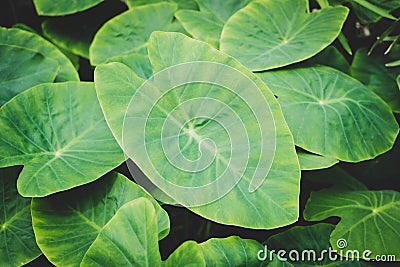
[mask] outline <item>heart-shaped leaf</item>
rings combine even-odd
[[[104,62],[111,57],[135,53],[147,55],[147,51],[148,39],[151,33],[156,30],[167,30],[175,29],[174,14],[178,7],[177,4],[164,2],[149,5],[139,6],[132,9],[117,16],[105,23],[95,36],[90,48],[90,60],[93,66]]]
[[[76,13],[85,10],[94,6],[104,1],[105,0],[81,0],[77,1],[63,0],[54,1],[50,0],[33,0],[37,13],[42,16],[58,16]]]
[[[367,249],[371,252],[364,256],[373,259],[378,255],[394,255],[396,259],[400,259],[400,253],[398,248],[400,247],[400,223],[398,214],[400,214],[400,193],[395,191],[354,191],[348,192],[339,190],[329,189],[312,193],[306,205],[303,217],[307,220],[316,221],[323,220],[332,216],[336,216],[342,218],[330,236],[330,242],[333,248],[339,251],[340,255],[346,255],[346,251],[356,250],[362,255]]]
[[[0,171],[0,200],[1,198],[0,207],[0,262],[2,266],[21,266],[31,261],[39,256],[41,252],[36,243],[35,236],[32,228],[31,211],[30,213],[31,199],[22,197],[17,193],[16,182],[20,169],[19,167],[1,168]]]
[[[222,51],[227,53],[238,59],[241,63],[252,70],[257,71],[280,67],[284,66],[307,59],[321,51],[336,39],[340,32],[348,13],[348,9],[342,6],[325,8],[315,12],[307,13],[307,4],[308,0],[285,0],[281,1],[259,0],[255,0],[245,7],[236,13],[228,20],[223,29],[220,46]]]
[[[110,260],[115,259],[123,261],[120,254],[116,254],[115,248],[97,246],[103,242],[103,238],[111,232],[114,236],[113,240],[120,240],[117,242],[124,242],[123,249],[129,249],[130,253],[137,256],[145,252],[139,250],[142,245],[151,245],[150,249],[156,251],[155,256],[159,255],[157,242],[169,233],[169,219],[167,214],[150,195],[137,185],[121,175],[112,173],[88,185],[45,198],[35,198],[32,203],[32,214],[33,226],[39,247],[50,261],[57,266],[78,266],[88,262],[96,251],[100,250],[101,257],[108,258],[103,262],[105,266],[122,266],[105,264]],[[148,206],[141,205],[137,208],[130,208],[124,205],[136,199],[147,199]],[[135,221],[142,225],[141,229],[131,228],[133,224],[121,222],[121,220],[125,220],[126,212],[128,212],[129,222]],[[149,242],[142,242],[136,239],[137,235],[145,236]],[[145,225],[150,219],[152,226]],[[103,249],[109,249],[106,253]],[[150,237],[155,239],[151,242]],[[115,252],[111,254],[110,250]]]
[[[18,180],[18,192],[24,196],[44,196],[93,181],[119,165],[124,161],[123,153],[113,137],[105,121],[95,93],[94,85],[90,83],[68,82],[67,83],[45,84],[34,87],[18,95],[0,109],[0,127],[2,131],[0,141],[0,166],[25,165]]]
[[[351,67],[351,75],[364,83],[368,88],[378,95],[390,105],[393,112],[400,113],[400,92],[396,82],[396,78],[400,70],[400,67],[391,68],[385,67],[385,63],[391,60],[390,56],[386,59],[377,55],[369,56],[367,49],[358,49],[355,55]]]
[[[139,198],[128,203],[121,207],[114,216],[103,228],[83,258],[81,266],[94,266],[100,263],[104,266],[161,266],[161,257],[158,250],[157,228],[157,221],[154,206],[147,200],[143,198]]]
[[[174,75],[162,85],[178,89],[160,98],[147,89],[144,99],[135,99],[142,94],[138,89],[144,81],[125,65],[118,63],[111,63],[98,66],[95,72],[96,89],[106,119],[116,138],[123,146],[126,152],[149,178],[155,184],[179,203],[186,205],[197,214],[218,222],[256,228],[271,228],[289,224],[297,219],[298,209],[299,167],[291,136],[275,98],[268,88],[253,74],[232,58],[222,53],[205,43],[191,39],[183,34],[155,32],[149,40],[149,53],[154,73],[167,69],[165,73]],[[172,168],[163,152],[162,134],[163,124],[170,111],[179,119],[179,126],[183,132],[187,122],[193,126],[193,132],[184,133],[178,142],[183,149],[182,154],[192,160],[199,158],[199,139],[190,138],[190,133],[197,137],[212,139],[220,150],[216,152],[216,161],[199,173]],[[238,165],[234,168],[244,168],[244,172],[236,186],[231,178],[239,175],[229,176],[231,180],[217,179],[223,172],[232,173],[227,166],[227,159],[233,152],[228,149],[233,138],[238,141],[238,157],[246,157],[246,138],[239,138],[242,123],[245,131],[249,137],[250,156],[248,160],[242,158],[240,162],[249,162],[246,166]],[[180,114],[173,112],[174,108],[184,103],[190,103],[193,99],[202,100],[190,107],[179,109]],[[196,187],[218,181],[219,190],[212,189],[204,191]],[[187,81],[192,79],[204,81],[175,87],[169,81]],[[174,185],[189,187],[177,192],[162,183],[167,180]],[[216,117],[217,123],[200,119],[200,112]],[[267,152],[272,152],[276,148],[272,164],[268,166]],[[128,110],[126,119],[124,111],[129,107],[137,107],[141,111],[133,114]],[[217,83],[221,77],[228,85],[229,89],[220,88]],[[154,171],[154,166],[164,175],[166,180],[159,180]],[[152,166],[146,160],[148,156],[142,151],[144,143],[147,147]],[[219,114],[228,120],[221,127]],[[257,164],[259,172],[259,179],[253,179]],[[152,121],[144,129],[140,124],[144,121]],[[263,167],[257,163],[261,157],[265,158]],[[220,107],[221,103],[229,103],[229,109]],[[230,137],[227,134],[231,126],[235,128]],[[205,205],[192,206],[194,200]],[[262,154],[259,149],[261,142],[265,148]],[[146,108],[153,103],[158,103],[153,109]],[[144,117],[148,111],[153,111],[148,118]],[[129,103],[135,93],[134,103]],[[237,115],[229,113],[233,108]],[[148,81],[161,79],[157,76]],[[225,187],[234,185],[230,191]],[[201,165],[208,163],[205,158]],[[181,68],[175,72],[171,68]],[[256,107],[269,107],[260,110]],[[214,70],[221,67],[222,72]],[[170,141],[167,145],[177,143]],[[276,146],[273,141],[276,135]],[[244,104],[242,97],[248,102]],[[114,108],[117,103],[119,110]],[[200,66],[195,66],[200,60]],[[232,70],[235,75],[230,76]],[[213,199],[217,201],[209,203]]]
[[[201,11],[189,10],[179,10],[175,15],[187,32],[197,39],[207,42],[215,47],[219,48],[219,42],[222,29],[225,23],[234,13],[248,4],[251,0],[197,0],[200,10]]]
[[[55,80],[59,82],[64,81],[79,81],[79,77],[77,72],[70,60],[60,51],[53,45],[38,35],[34,33],[16,28],[12,28],[8,29],[6,28],[0,27],[0,45],[6,45],[21,48],[23,48],[37,52],[43,55],[44,57],[52,59],[58,62],[59,66],[59,69]]]
[[[320,223],[309,226],[297,226],[268,238],[266,242],[269,250],[279,251],[281,250],[285,252],[279,255],[297,267],[316,266],[322,267],[326,266],[335,267],[371,266],[369,264],[363,261],[345,260],[338,255],[330,248],[329,237],[335,225]]]
[[[2,59],[0,62],[0,106],[1,106],[13,97],[23,91],[29,88],[42,83],[52,82],[56,76],[59,67],[57,61],[45,57],[41,54],[37,52],[23,48],[4,45],[0,45],[0,58]]]
[[[356,162],[373,158],[389,150],[393,145],[399,130],[399,127],[388,105],[381,99],[356,80],[337,70],[322,66],[316,67],[264,72],[257,74],[273,91],[277,95],[287,122],[294,136],[295,144],[309,151],[326,156],[330,156],[345,161]]]

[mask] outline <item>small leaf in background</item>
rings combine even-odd
[[[3,199],[0,203],[0,262],[2,266],[12,267],[13,266],[21,266],[31,261],[39,256],[41,252],[36,243],[36,241],[32,226],[31,214],[30,210],[31,204],[31,199],[22,197],[18,194],[16,186],[16,181],[21,168],[19,167],[0,168],[0,199]]]
[[[322,170],[307,172],[303,173],[303,179],[314,183],[321,184],[329,185],[337,189],[346,191],[369,190],[364,184],[344,170],[344,169],[338,166],[332,166],[334,167]]]
[[[79,77],[77,72],[74,66],[68,58],[59,50],[53,45],[49,42],[40,36],[34,33],[16,28],[12,28],[8,29],[6,28],[0,27],[0,44],[2,45],[15,46],[13,47],[23,48],[37,52],[43,55],[44,57],[52,59],[58,62],[59,66],[59,70],[56,77],[56,81],[60,82],[65,81],[79,81]]]
[[[266,242],[268,249],[277,251],[281,250],[285,251],[285,258],[296,267],[316,266],[323,267],[336,267],[371,266],[370,264],[363,261],[358,261],[342,259],[335,253],[329,253],[330,247],[329,237],[334,227],[334,225],[324,223],[320,223],[309,226],[297,226],[278,234],[272,236],[266,240]]]
[[[346,19],[349,10],[343,6],[323,9],[312,13],[306,13],[308,0],[289,0],[279,1],[255,0],[232,16],[224,26],[221,38],[221,50],[231,55],[237,59],[247,67],[254,71],[260,71],[284,66],[304,60],[309,58],[321,51],[337,38]]]
[[[0,126],[2,130],[0,141],[0,166],[25,165],[18,180],[18,192],[24,196],[44,196],[93,181],[122,163],[124,159],[123,153],[113,137],[105,121],[96,96],[93,83],[67,82],[68,83],[45,84],[34,87],[18,95],[0,109]]]
[[[297,150],[297,154],[299,161],[301,170],[314,170],[328,168],[340,162],[336,159],[331,157],[323,156],[311,153],[308,152],[304,150],[299,149]]]
[[[134,245],[136,249],[130,249],[130,254],[139,255],[144,251],[137,250],[141,247],[134,235],[154,236],[155,240],[151,246],[158,250],[155,256],[159,255],[157,242],[169,233],[169,219],[167,214],[146,191],[120,174],[110,173],[93,183],[59,194],[44,198],[35,198],[32,203],[32,209],[33,225],[38,244],[45,255],[52,263],[58,266],[79,266],[84,261],[85,255],[94,253],[99,248],[96,244],[111,230],[117,239],[127,241],[123,246],[124,250]],[[146,198],[149,206],[153,209],[151,214],[141,206],[133,209],[127,208],[123,210],[124,204],[139,198]],[[119,220],[128,209],[130,219],[144,224],[144,228],[136,229],[133,233],[128,229],[132,226],[128,223],[120,224]],[[150,227],[145,225],[146,220],[151,220],[155,224]],[[110,249],[104,256],[111,260]],[[104,266],[121,266],[119,265],[107,265],[105,260]],[[117,259],[120,255],[112,253]],[[120,233],[124,229],[129,232]]]
[[[49,18],[42,23],[42,28],[44,36],[60,47],[76,55],[89,59],[89,47],[96,33],[105,22],[124,11],[124,4],[117,5],[112,1],[105,1],[97,6],[86,11],[72,15],[63,17]]]
[[[391,149],[399,131],[399,127],[388,105],[376,95],[358,81],[337,70],[323,66],[264,72],[257,75],[272,89],[275,95],[277,95],[287,122],[293,134],[296,145],[308,151],[321,155],[333,157],[343,161],[356,162],[373,158]]]
[[[195,0],[125,0],[126,3],[129,8],[133,8],[137,6],[150,4],[162,2],[167,2],[174,3],[178,4],[179,9],[190,9],[197,10],[198,8],[198,6]]]
[[[0,106],[1,106],[18,94],[36,85],[53,82],[56,76],[59,66],[55,60],[48,58],[37,52],[23,48],[0,44]]]
[[[334,68],[343,72],[350,75],[350,65],[342,53],[340,53],[338,49],[333,46],[328,46],[328,47],[316,55],[309,59],[305,61],[299,63],[300,66],[308,66],[318,64],[328,66]]]
[[[393,112],[400,113],[400,92],[396,82],[396,78],[400,71],[400,67],[394,67],[390,68],[385,66],[386,63],[392,60],[391,54],[394,53],[394,56],[400,56],[400,47],[396,47],[396,50],[392,51],[388,56],[380,56],[376,54],[369,56],[366,49],[359,49],[356,53],[351,66],[351,75],[364,83],[368,88],[378,95],[389,104]]]
[[[174,14],[178,7],[177,4],[165,2],[141,6],[136,7],[117,16],[105,23],[102,27],[96,34],[90,48],[90,60],[93,65],[97,65],[104,62],[108,59],[117,56],[135,53],[145,55],[147,55],[148,38],[153,31],[160,30],[175,30]]]
[[[394,255],[398,260],[400,257],[400,223],[399,219],[400,209],[400,193],[395,191],[345,191],[332,189],[328,189],[312,193],[306,205],[304,212],[304,219],[311,221],[319,221],[334,216],[342,218],[333,231],[330,236],[330,242],[332,247],[343,255],[350,250],[358,250],[360,255],[366,250],[373,252],[368,257],[373,259],[378,255]],[[346,242],[337,242],[341,240]]]
[[[33,0],[36,8],[37,13],[41,16],[59,16],[64,15],[71,14],[88,9],[104,1],[105,0],[77,0],[79,1],[61,0],[54,1],[52,0]]]
[[[175,15],[187,32],[197,39],[208,43],[217,48],[219,47],[219,43],[220,37],[223,27],[226,22],[234,13],[248,4],[251,0],[197,0],[200,10],[201,11],[189,10],[180,10],[175,13]]]

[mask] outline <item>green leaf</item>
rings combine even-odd
[[[63,15],[72,14],[88,9],[104,1],[105,0],[80,0],[78,1],[62,0],[55,1],[51,0],[33,0],[38,15],[43,16],[59,16]]]
[[[106,1],[87,11],[68,16],[51,18],[48,19],[42,23],[42,28],[44,36],[60,47],[76,55],[89,59],[89,47],[96,33],[101,27],[105,23],[112,18],[123,11],[122,8],[113,1]]]
[[[362,266],[371,266],[364,261],[346,261],[345,259],[341,259],[335,252],[328,253],[333,250],[330,248],[329,237],[334,227],[332,224],[321,223],[310,226],[297,226],[278,234],[274,235],[267,239],[268,249],[277,251],[281,250],[285,251],[285,255],[283,257],[296,266],[300,267],[315,266],[343,267]]]
[[[0,27],[0,45],[5,45],[28,49],[39,53],[43,55],[44,57],[52,59],[58,62],[59,66],[59,70],[57,74],[56,80],[57,82],[68,81],[79,81],[79,77],[77,72],[70,60],[61,52],[53,45],[38,35],[34,33],[16,28],[12,28],[8,29],[6,28]]]
[[[153,236],[155,243],[154,249],[158,248],[157,241],[167,235],[169,231],[169,219],[167,214],[146,191],[120,174],[111,173],[91,184],[52,196],[44,198],[35,198],[32,203],[32,214],[33,226],[39,247],[50,261],[57,266],[78,266],[88,262],[99,247],[96,245],[102,242],[107,233],[116,233],[118,239],[123,242],[127,241],[126,247],[136,246],[129,252],[135,255],[141,254],[140,245],[135,237],[129,230],[130,224],[125,223],[121,225],[119,220],[124,219],[127,210],[129,215],[129,220],[144,223],[150,219],[153,225],[145,228],[147,231],[135,233],[140,235]],[[131,210],[124,204],[129,203],[133,200],[145,198],[153,210],[149,215],[150,210],[142,206]],[[121,257],[115,253],[109,251],[103,255],[111,260],[111,255],[119,259]],[[121,266],[112,264],[107,266]],[[142,245],[147,244],[143,241]]]
[[[25,165],[18,180],[18,192],[24,196],[45,196],[60,191],[72,188],[92,181],[121,164],[124,160],[123,154],[107,126],[97,100],[93,83],[66,82],[68,83],[45,84],[34,87],[18,95],[0,109],[0,127],[2,131],[0,141],[0,166]]]
[[[313,57],[305,61],[300,63],[301,66],[305,66],[316,65],[316,64],[328,66],[334,68],[343,72],[347,74],[350,74],[350,66],[348,62],[341,52],[333,46],[329,46]]]
[[[339,162],[337,159],[333,158],[310,153],[306,151],[302,150],[303,151],[297,151],[297,155],[299,160],[301,170],[314,170],[328,168],[338,163]]]
[[[147,54],[148,38],[153,31],[160,30],[167,31],[175,27],[174,18],[174,14],[178,7],[175,3],[162,3],[147,5],[136,7],[117,16],[105,23],[95,36],[90,48],[90,60],[93,65],[97,65],[104,62],[108,59],[117,56],[135,53],[145,55]]]
[[[156,231],[157,225],[155,210],[152,204],[147,200],[143,198],[139,198],[126,204],[119,209],[115,215],[103,228],[83,258],[81,266],[161,266],[161,258],[158,249],[158,240]]]
[[[220,37],[223,27],[226,22],[234,13],[248,4],[251,0],[197,0],[200,10],[201,11],[189,10],[179,10],[175,15],[187,32],[197,39],[207,42],[217,48],[219,47],[219,43]]]
[[[374,259],[376,255],[395,255],[397,259],[400,257],[399,246],[400,248],[400,223],[397,215],[400,213],[400,193],[393,191],[358,191],[346,192],[335,190],[325,190],[317,192],[313,192],[308,201],[304,213],[305,220],[319,221],[333,216],[342,218],[330,236],[330,241],[331,245],[334,249],[338,250],[341,255],[345,255],[348,250],[358,250],[361,254],[366,250],[370,250],[372,253],[366,257]]]
[[[144,79],[147,79],[151,77],[152,73],[152,67],[149,59],[147,55],[131,54],[127,54],[129,55],[118,56],[111,58],[106,61],[106,63],[113,62],[119,62],[127,66],[133,70],[138,76]]]
[[[0,183],[1,187],[0,196],[1,201],[0,204],[0,237],[0,261],[2,266],[21,266],[31,261],[39,256],[41,252],[36,243],[35,236],[32,227],[32,223],[30,210],[31,204],[31,199],[22,197],[17,193],[16,182],[20,169],[19,167],[1,168],[0,171]]]
[[[400,70],[400,67],[390,68],[385,67],[386,62],[390,61],[389,57],[385,58],[378,55],[367,55],[367,49],[359,49],[356,53],[351,66],[351,75],[364,83],[368,88],[378,95],[389,104],[393,112],[400,113],[400,92],[396,83],[396,78]]]
[[[242,239],[236,236],[232,236],[227,238],[213,238],[199,244],[193,241],[189,241],[185,242],[174,251],[165,262],[163,266],[213,266],[217,267],[234,266],[250,266],[289,267],[294,265],[287,262],[279,261],[276,256],[265,250],[264,246],[254,240],[246,239]],[[260,257],[264,257],[263,253],[268,253],[268,256],[263,261],[257,258]]]
[[[193,201],[205,201],[216,196],[221,198],[209,204],[197,206],[187,205],[194,212],[209,219],[222,223],[257,228],[267,229],[289,224],[298,219],[299,167],[291,135],[275,98],[268,88],[253,74],[232,58],[222,53],[205,43],[194,40],[182,34],[155,32],[149,40],[149,52],[154,74],[172,66],[181,66],[188,71],[184,63],[197,62],[220,63],[215,65],[222,66],[226,65],[228,69],[235,70],[252,81],[257,87],[252,91],[241,92],[246,98],[248,92],[251,101],[258,101],[251,105],[251,109],[229,90],[206,83],[188,84],[176,87],[176,91],[165,95],[150,115],[151,128],[140,128],[138,124],[133,128],[123,126],[132,123],[129,111],[128,120],[124,120],[125,112],[118,111],[114,108],[117,104],[121,110],[127,110],[133,95],[138,95],[137,90],[144,81],[125,65],[118,63],[111,63],[98,66],[95,71],[95,81],[97,94],[107,121],[115,137],[124,147],[126,152],[153,183],[160,183],[152,168],[146,161],[147,155],[142,153],[143,139],[148,147],[152,164],[172,183],[179,186],[183,185],[191,187],[177,193],[157,184],[158,187],[181,204]],[[245,168],[245,172],[236,186],[228,193],[221,189],[195,195],[190,189],[202,184],[215,181],[227,167],[224,157],[229,157],[231,153],[222,148],[229,147],[230,141],[225,131],[215,122],[195,121],[193,130],[200,136],[213,139],[222,149],[217,155],[217,160],[202,172],[196,173],[181,171],[167,164],[167,157],[163,155],[160,137],[166,115],[176,106],[192,99],[201,99],[205,97],[216,99],[222,103],[228,103],[241,117],[249,136],[252,153],[247,166],[236,166]],[[266,113],[264,119],[273,116],[276,132],[276,149],[272,164],[269,169],[259,166],[261,181],[252,179],[260,157],[266,157],[258,151],[262,139],[267,151],[273,151],[266,148],[272,145],[274,136],[273,127],[260,133],[260,127],[264,127],[262,122],[254,121],[253,112],[259,112],[256,107],[270,107],[271,114]],[[207,105],[208,112],[215,114],[225,114],[217,112],[218,106],[214,106],[205,99],[203,103],[198,103],[194,109],[180,110],[184,115],[179,127],[185,128],[185,118],[194,118],[205,109],[201,107]],[[157,100],[150,91],[146,93],[150,99],[137,100],[138,108],[143,109],[138,115],[145,116],[147,106]],[[183,152],[186,157],[194,159],[199,155],[199,145],[196,141],[189,144]],[[194,69],[192,74],[199,73],[208,81],[216,81],[217,77],[225,77],[221,73]],[[176,73],[178,80],[191,79],[190,75],[184,71]],[[228,116],[227,129],[235,122],[235,117]],[[230,77],[226,77],[234,89],[238,81]],[[183,146],[190,138],[186,133],[182,138]],[[245,139],[240,139],[241,148],[245,149]],[[133,140],[125,138],[127,136],[137,136]],[[235,135],[240,125],[235,125]],[[125,146],[127,142],[138,142]],[[122,138],[123,131],[129,131],[124,133],[125,139]],[[242,152],[237,157],[246,155]],[[267,160],[262,164],[269,164]],[[141,135],[146,131],[146,136]],[[174,76],[171,80],[176,80]],[[215,164],[219,164],[218,169]]]
[[[42,83],[51,82],[55,79],[58,69],[58,63],[54,60],[45,57],[41,54],[37,52],[23,48],[5,45],[0,45],[0,58],[2,59],[0,63],[0,106],[1,106],[19,93],[29,88]]]
[[[198,8],[198,6],[195,0],[127,0],[125,1],[129,8],[133,8],[137,6],[150,4],[154,3],[165,2],[175,3],[178,4],[179,9],[192,9],[197,10]]]
[[[278,97],[287,122],[294,136],[295,144],[304,149],[317,154],[333,157],[343,161],[356,162],[373,158],[391,149],[398,133],[399,127],[389,107],[377,96],[358,81],[337,70],[322,66],[266,72],[258,75],[272,90]]]
[[[330,8],[326,8],[312,13],[306,13],[308,0],[287,0],[279,1],[255,0],[232,16],[224,26],[221,38],[221,50],[231,55],[236,58],[247,67],[254,71],[260,71],[284,66],[307,59],[321,51],[336,39],[340,32],[348,13],[348,9],[342,6]]]
[[[397,20],[397,18],[393,16],[389,13],[392,9],[392,8],[395,9],[395,6],[389,6],[390,8],[389,10],[384,8],[382,8],[374,3],[375,1],[368,0],[370,1],[364,0],[351,0],[351,2],[355,3],[377,14],[383,17],[394,20]],[[398,2],[397,0],[397,5],[399,5]]]
[[[193,267],[206,266],[206,262],[203,256],[202,250],[200,248],[198,244],[194,241],[189,240],[185,242],[181,245],[169,256],[167,260],[163,262],[163,266],[168,267],[184,266]]]
[[[274,256],[270,256],[273,258],[271,262],[269,258],[264,261],[260,261],[258,258],[259,251],[263,251],[265,247],[256,241],[248,239],[242,239],[236,236],[225,238],[212,238],[203,243],[199,244],[200,247],[206,262],[206,266],[271,266],[279,266],[283,267],[288,266],[293,266],[289,263],[281,262]]]

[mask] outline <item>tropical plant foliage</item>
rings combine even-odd
[[[396,182],[399,177],[400,144],[396,142],[399,131],[400,93],[400,24],[398,20],[400,1],[354,0],[108,0],[57,1],[43,0],[15,0],[4,5],[0,20],[0,197],[0,266],[11,266],[194,266],[374,266],[373,260],[400,260],[400,189]],[[314,259],[299,257],[310,251],[316,252]],[[333,249],[333,257],[323,254]]]

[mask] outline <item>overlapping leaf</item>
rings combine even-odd
[[[140,249],[145,245],[155,256],[151,255],[151,260],[159,255],[157,242],[169,233],[169,219],[167,213],[158,205],[156,201],[141,188],[120,174],[111,173],[89,185],[56,195],[40,199],[36,198],[32,203],[32,214],[33,226],[39,247],[50,261],[57,266],[76,266],[88,264],[98,257],[102,257],[103,261],[99,261],[105,266],[122,266],[118,264],[111,264],[111,262],[127,263],[119,250],[109,241],[122,242],[122,251],[129,251],[129,254],[142,258],[147,258],[146,251]],[[135,199],[146,199],[144,206],[131,204]],[[132,222],[136,222],[137,228],[133,226]],[[103,239],[108,236],[108,240]]]
[[[233,59],[223,54],[204,43],[193,40],[181,34],[156,32],[150,39],[149,51],[154,73],[169,67],[186,62],[201,61],[209,61],[222,63],[239,70],[250,78],[257,86],[267,100],[273,113],[277,136],[276,153],[270,170],[263,184],[253,193],[249,193],[250,182],[254,169],[249,167],[240,181],[229,193],[215,202],[202,206],[189,208],[202,216],[218,222],[256,228],[271,228],[287,224],[297,220],[299,180],[299,168],[290,134],[275,98],[266,86],[250,72]],[[110,63],[98,66],[95,72],[96,89],[105,117],[117,140],[122,144],[122,134],[125,112],[133,95],[144,80],[136,75],[131,69],[121,63]],[[217,92],[213,95],[209,84],[195,85],[186,86],[194,89],[189,89],[179,98],[169,95],[168,100],[168,108],[174,105],[195,97],[207,96],[212,97],[232,97],[229,99],[221,99],[231,104],[232,107],[240,107],[239,103],[233,104],[237,99],[231,95],[224,96]],[[179,173],[172,169],[166,168],[162,172],[175,183],[198,183],[205,180],[201,179],[191,180],[185,179],[185,173]],[[199,133],[205,136],[214,133],[212,137],[217,142],[227,142],[218,128],[203,129],[199,127]],[[143,163],[144,155],[135,155],[133,159],[147,176],[149,170]],[[205,176],[208,181],[217,175],[212,167],[203,172],[199,173],[200,177]],[[155,133],[158,137],[151,137],[151,152],[157,151],[156,144],[160,142],[159,135]],[[198,145],[194,144],[187,155],[194,158],[198,152]],[[249,130],[258,124],[247,120]],[[244,106],[242,110],[238,109],[239,114],[248,114]],[[155,164],[165,164],[161,156]],[[160,131],[163,127],[153,125],[151,129],[156,129]],[[253,141],[253,145],[259,147],[257,142]],[[156,113],[163,117],[162,113]],[[247,132],[251,136],[253,132]],[[212,80],[213,76],[207,77]],[[113,107],[119,106],[118,110]]]
[[[24,196],[44,196],[90,182],[116,167],[124,161],[123,153],[110,132],[105,121],[96,96],[94,87],[92,83],[67,82],[69,83],[44,84],[30,89],[18,95],[0,109],[0,126],[2,130],[0,138],[0,166],[25,165],[18,180],[18,192]]]
[[[320,67],[303,68],[260,73],[259,77],[267,84],[278,97],[287,122],[294,136],[295,144],[309,151],[322,155],[329,156],[345,161],[356,162],[373,158],[389,150],[393,145],[399,130],[399,127],[389,107],[385,102],[359,82],[343,73],[329,67],[319,66]]]
[[[307,59],[321,51],[336,39],[340,32],[343,24],[347,16],[348,9],[342,6],[331,8],[325,8],[319,11],[307,13],[307,4],[308,0],[286,0],[282,1],[256,0],[237,12],[228,20],[223,29],[220,46],[222,51],[230,54],[251,70],[257,71],[280,67]]]
[[[310,153],[303,150],[304,151],[297,151],[297,155],[298,157],[301,170],[311,170],[322,169],[330,167],[338,163],[338,160],[334,158],[319,155]]]
[[[331,189],[321,191],[312,193],[306,205],[303,217],[307,220],[318,221],[334,216],[341,217],[340,221],[331,234],[330,239],[331,246],[343,255],[350,250],[357,250],[360,254],[367,250],[371,251],[371,254],[366,256],[374,259],[376,255],[394,255],[398,259],[400,255],[398,248],[400,247],[400,223],[398,215],[400,212],[400,194],[395,191],[344,191]],[[346,246],[337,242],[344,239]]]
[[[6,45],[31,50],[37,52],[41,54],[45,57],[56,61],[59,65],[59,69],[55,80],[59,82],[64,81],[78,81],[79,77],[77,72],[69,59],[53,45],[38,35],[34,33],[16,28],[11,28],[9,29],[0,27],[0,45]]]
[[[30,213],[31,199],[22,197],[17,193],[16,182],[20,169],[19,167],[1,168],[0,171],[0,199],[3,199],[0,203],[0,262],[2,266],[21,266],[29,262],[39,256],[41,252],[36,243],[35,236],[32,228],[31,211]]]
[[[42,83],[52,82],[56,76],[59,67],[57,61],[45,57],[41,54],[37,52],[23,48],[4,45],[0,45],[0,58],[2,59],[0,63],[0,106],[1,106],[19,93],[29,88]]]
[[[351,66],[351,74],[366,85],[370,89],[388,103],[394,112],[400,113],[400,92],[396,82],[397,76],[400,70],[400,67],[391,68],[385,67],[385,63],[391,60],[389,56],[386,60],[384,57],[376,55],[370,57],[366,49],[359,49],[356,53]]]
[[[44,16],[58,16],[70,14],[85,10],[94,6],[104,1],[105,0],[78,0],[80,1],[60,0],[56,1],[50,0],[33,0],[38,14]]]
[[[125,1],[129,8],[133,8],[137,6],[150,4],[155,3],[157,3],[165,1],[178,4],[180,10],[181,9],[192,9],[197,10],[198,8],[197,4],[195,0],[127,0]]]
[[[189,10],[180,10],[175,15],[187,32],[189,33],[197,39],[207,42],[215,47],[219,48],[219,42],[222,29],[227,20],[237,11],[247,5],[251,0],[197,0],[200,10],[201,11]]]
[[[181,26],[174,22],[174,13],[178,8],[177,4],[164,2],[149,5],[139,6],[134,8],[115,17],[106,23],[96,34],[90,48],[90,60],[93,66],[104,62],[108,59],[117,56],[135,53],[146,55],[147,51],[148,39],[151,33],[156,30],[162,30],[166,31],[173,30]]]

